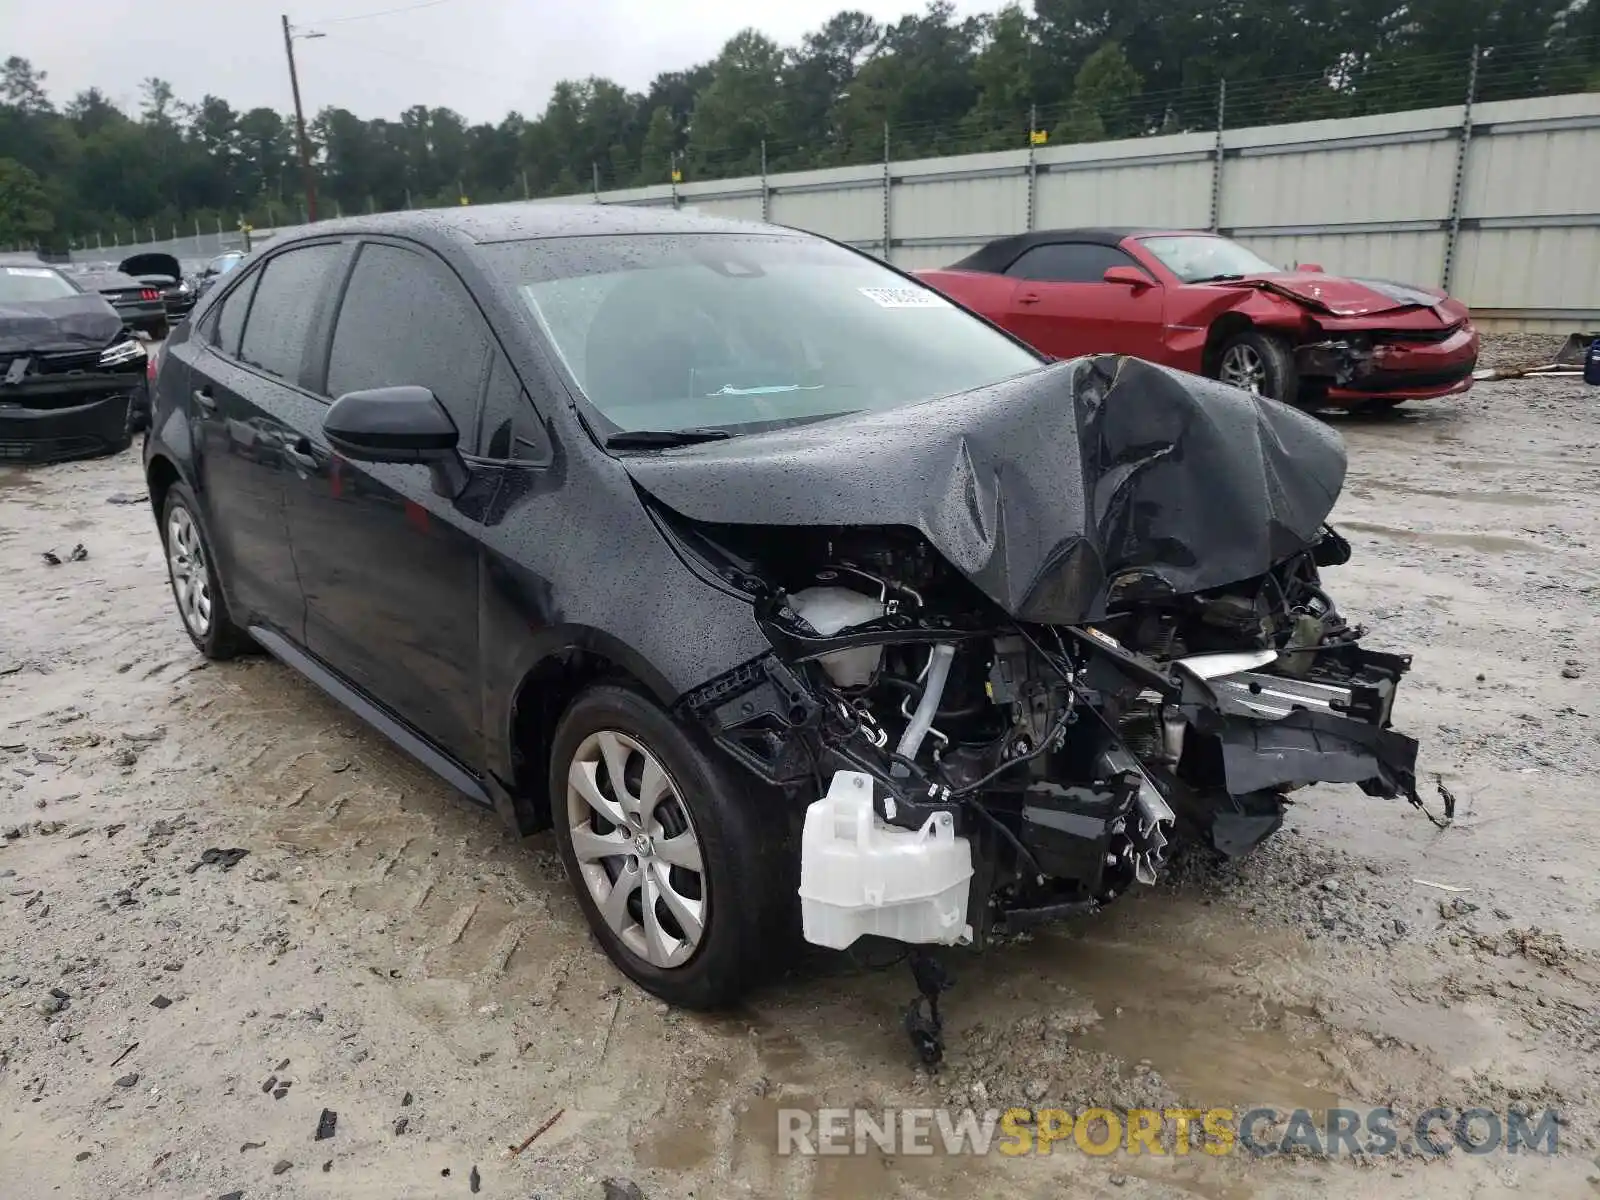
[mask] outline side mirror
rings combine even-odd
[[[1302,263],[1298,265],[1298,270],[1309,273],[1325,273],[1324,267],[1318,263]]]
[[[1109,267],[1104,273],[1103,282],[1130,286],[1136,291],[1154,287],[1154,280],[1137,267],[1126,265]]]
[[[459,452],[459,433],[450,416],[429,389],[417,386],[396,386],[347,393],[336,400],[324,417],[323,430],[332,449],[351,461],[428,464],[435,492],[449,499],[457,498],[467,486],[468,472]]]

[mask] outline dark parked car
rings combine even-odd
[[[119,263],[118,271],[136,279],[142,284],[155,288],[160,292],[169,326],[185,318],[193,308],[197,297],[194,286],[186,279],[184,270],[177,258],[166,253],[146,253],[132,256]]]
[[[0,461],[53,461],[119,451],[128,447],[131,435],[149,419],[145,347],[127,337],[120,317],[103,298],[50,266],[0,263]]]
[[[100,293],[121,317],[126,328],[145,333],[157,341],[168,336],[169,322],[161,289],[116,270],[88,270],[74,276],[82,286]]]
[[[688,1006],[727,1002],[788,944],[787,931],[839,948],[868,933],[918,945],[981,942],[993,931],[1092,910],[1157,875],[1178,829],[1240,854],[1278,829],[1290,790],[1319,779],[1415,799],[1415,742],[1387,728],[1395,688],[1410,659],[1365,648],[1318,578],[1350,547],[1325,524],[1347,465],[1339,435],[1304,414],[1214,382],[1117,356],[1056,363],[873,258],[806,233],[658,210],[510,205],[349,218],[285,238],[222,281],[167,343],[144,461],[181,620],[201,653],[221,659],[258,644],[301,671],[464,793],[527,832],[550,827],[592,931],[622,971],[653,993]]]

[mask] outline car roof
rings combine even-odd
[[[111,270],[109,271],[86,271],[79,275],[80,280],[91,282],[98,290],[106,290],[112,288],[140,287],[140,281],[119,271]]]
[[[482,244],[570,236],[599,236],[632,234],[767,233],[780,232],[779,228],[768,224],[713,217],[663,206],[638,206],[596,203],[564,204],[513,202],[340,218],[296,229],[293,239],[344,233],[365,233],[438,238]],[[780,230],[795,237],[807,236],[800,231]]]
[[[1081,227],[1037,230],[996,239],[952,265],[951,269],[998,273],[1010,266],[1023,252],[1036,246],[1064,242],[1080,242],[1115,247],[1127,238],[1176,233],[1209,233],[1209,231],[1175,229],[1168,227]]]

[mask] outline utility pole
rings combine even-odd
[[[298,151],[304,182],[307,214],[310,222],[317,221],[317,213],[315,181],[311,165],[293,48],[293,37],[287,14],[282,14],[281,19],[294,103]]]

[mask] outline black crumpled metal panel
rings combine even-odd
[[[642,489],[689,519],[712,523],[775,526],[906,526],[914,529],[1010,616],[1039,623],[1080,624],[1103,617],[1111,585],[1128,572],[1144,574],[1140,588],[1190,594],[1252,577],[1316,542],[1345,480],[1346,455],[1339,435],[1313,417],[1212,381],[1126,357],[1103,356],[1066,361],[989,387],[913,405],[624,459],[625,468]]]

